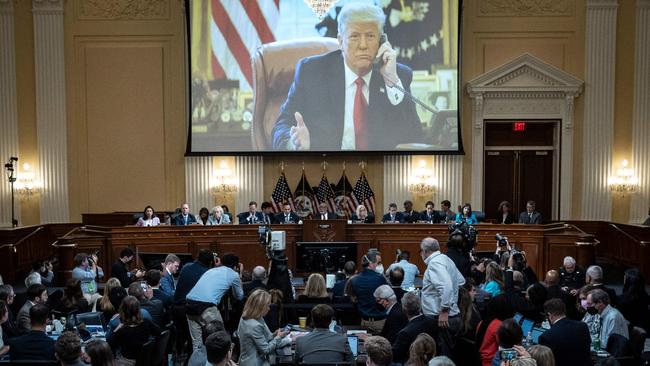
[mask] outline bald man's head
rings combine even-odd
[[[544,281],[547,286],[551,286],[558,285],[560,281],[560,276],[558,271],[556,270],[551,270],[546,273],[545,281],[544,279]]]

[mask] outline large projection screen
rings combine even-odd
[[[321,20],[304,0],[185,0],[188,23],[189,63],[189,125],[187,155],[223,155],[227,154],[376,152],[389,153],[463,154],[459,113],[459,0],[338,0]],[[338,20],[341,9],[348,3],[374,4],[385,16],[384,37],[375,38],[365,23],[353,23],[339,36]],[[386,80],[389,61],[375,57],[385,38],[396,54],[398,81]],[[353,77],[364,77],[364,97],[360,99]]]

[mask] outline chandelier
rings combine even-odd
[[[628,161],[624,159],[621,163],[621,168],[618,169],[615,176],[609,178],[609,186],[611,191],[615,193],[619,193],[623,195],[633,193],[637,191],[638,185],[638,179],[634,175],[633,169],[627,167],[628,165]]]
[[[435,188],[436,181],[433,177],[432,171],[426,168],[426,163],[423,159],[419,164],[419,166],[411,177],[409,177],[409,183],[408,190],[414,194],[426,195],[434,192]]]
[[[316,14],[318,18],[322,20],[337,0],[305,0],[305,2],[312,10]]]
[[[43,183],[36,179],[34,172],[30,170],[30,166],[28,163],[24,163],[22,168],[22,170],[18,172],[16,181],[15,186],[16,191],[18,195],[21,200],[27,200],[31,198],[39,193]]]
[[[226,163],[222,161],[219,168],[214,170],[213,175],[212,190],[214,194],[224,193],[222,194],[237,192],[237,187],[236,180],[232,176],[232,171],[227,167]]]

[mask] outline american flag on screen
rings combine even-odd
[[[356,206],[362,204],[366,207],[367,211],[374,214],[375,212],[375,204],[374,193],[371,188],[368,182],[364,172],[362,172],[359,178],[356,183],[352,193],[352,199]]]
[[[328,204],[328,212],[336,212],[335,195],[330,184],[329,183],[327,178],[325,174],[323,174],[322,178],[316,192],[317,205],[320,205],[321,202],[324,202]]]
[[[279,0],[202,0],[210,2],[211,14],[210,22],[212,51],[211,60],[212,71],[214,79],[223,79],[240,80],[244,89],[249,89],[253,84],[251,61],[251,54],[262,44],[273,42],[276,40],[274,33],[279,19]]]
[[[278,180],[274,189],[271,197],[271,201],[273,208],[274,213],[281,212],[283,208],[282,205],[287,201],[291,206],[292,210],[294,210],[293,200],[293,196],[290,188],[287,182],[284,172],[282,172]]]

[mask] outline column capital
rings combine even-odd
[[[32,0],[33,12],[36,13],[63,13],[65,0]]]
[[[14,10],[14,3],[13,5],[14,0],[0,0],[0,14],[13,14]]]
[[[616,9],[618,6],[618,1],[616,0],[587,0],[586,3],[586,8],[589,9]]]

